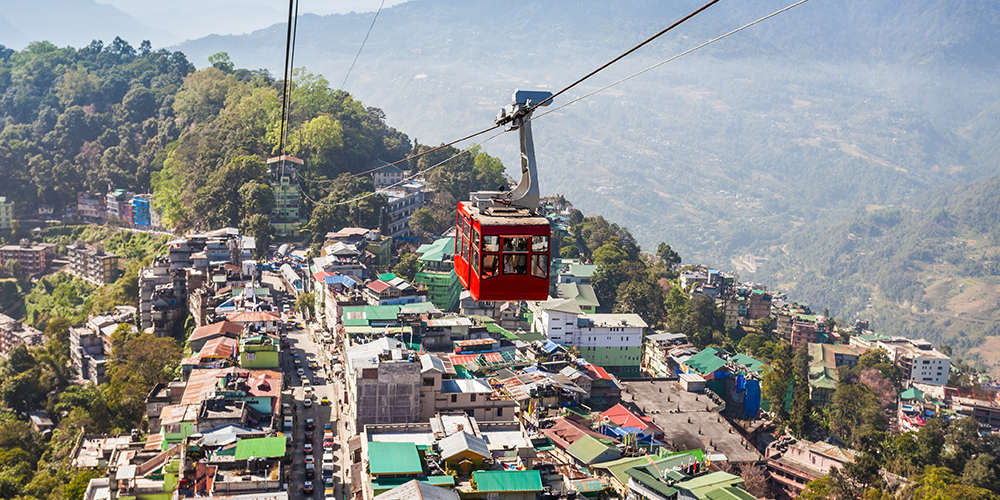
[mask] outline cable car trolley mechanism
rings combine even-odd
[[[549,291],[550,227],[548,219],[538,214],[539,193],[530,119],[534,107],[548,105],[552,96],[550,92],[517,90],[513,96],[513,103],[501,109],[494,122],[510,130],[519,129],[521,157],[521,178],[517,186],[508,191],[501,186],[498,191],[483,191],[470,193],[471,201],[460,202],[457,209],[454,266],[461,283],[476,301],[508,301],[547,300]]]

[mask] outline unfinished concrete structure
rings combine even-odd
[[[348,424],[352,432],[356,434],[370,424],[410,423],[418,421],[420,403],[421,363],[414,353],[407,350],[402,342],[388,337],[383,337],[373,342],[352,347],[346,350],[346,381],[348,401]]]

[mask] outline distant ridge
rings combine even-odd
[[[0,44],[19,50],[31,42],[46,40],[58,46],[84,47],[94,40],[101,40],[108,45],[117,35],[137,48],[143,40],[150,40],[154,46],[162,46],[178,42],[178,37],[168,32],[147,27],[134,18],[111,5],[97,3],[93,0],[0,0],[0,13],[8,24],[18,27],[9,31],[0,20]]]

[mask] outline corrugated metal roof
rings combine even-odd
[[[481,492],[537,492],[543,490],[540,471],[536,470],[527,470],[523,471],[473,471],[473,479],[477,486],[477,490]]]
[[[594,463],[603,456],[607,457],[604,461],[616,460],[622,456],[617,448],[612,444],[613,440],[596,438],[586,433],[566,449],[567,453],[588,465]]]
[[[459,500],[458,494],[451,490],[425,482],[413,479],[406,483],[375,497],[376,500]]]
[[[455,379],[453,380],[442,380],[441,385],[441,393],[446,394],[456,393],[469,394],[491,394],[493,390],[485,379]]]
[[[385,474],[419,474],[423,472],[422,464],[415,443],[371,442],[368,445],[369,470],[372,475]]]
[[[466,451],[470,451],[484,458],[490,457],[491,454],[485,441],[482,437],[469,434],[465,432],[458,432],[444,439],[439,442],[440,450],[442,459],[447,460]]]

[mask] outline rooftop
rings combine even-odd
[[[589,434],[585,434],[567,448],[566,452],[586,464],[591,464],[597,462],[601,456],[610,452],[614,459],[620,458],[620,453],[614,444],[614,440],[607,438],[597,438]]]
[[[423,467],[415,443],[373,442],[368,442],[369,472],[374,475],[381,474],[419,474],[423,472]]]
[[[543,490],[540,472],[537,470],[526,470],[522,471],[473,471],[473,480],[476,484],[478,492],[539,492]]]
[[[429,483],[414,479],[375,497],[376,500],[459,500],[458,494],[449,489],[433,485]]]
[[[244,439],[238,439],[235,454],[236,460],[244,460],[250,458],[275,458],[285,456],[287,440],[283,435],[277,437],[271,437]]]
[[[649,416],[652,420],[664,433],[661,440],[670,448],[678,450],[706,450],[710,453],[720,453],[725,455],[729,461],[740,462],[757,461],[761,459],[760,455],[722,416],[710,410],[716,405],[706,395],[687,392],[676,382],[666,381],[656,381],[652,383],[622,382],[634,398],[633,402],[639,409],[658,410]]]

